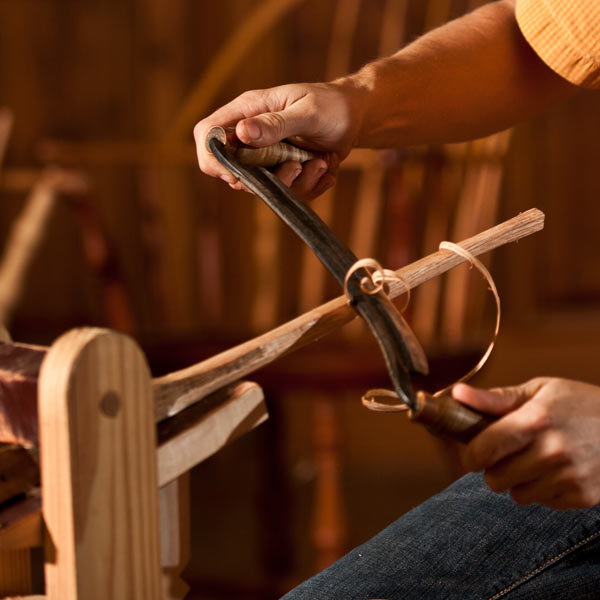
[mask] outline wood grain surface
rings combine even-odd
[[[256,370],[274,361],[281,356],[315,341],[352,320],[356,315],[344,296],[340,296],[258,337],[192,366],[152,380],[156,422],[160,422],[180,412],[206,397],[213,392],[237,381]],[[32,347],[31,356],[20,358],[29,366],[21,368],[27,376],[20,378],[18,364],[12,365],[11,353],[28,353],[25,345],[0,345],[0,440],[34,444],[38,442],[35,433],[35,389],[36,371],[45,352],[44,348]],[[544,214],[536,209],[531,209],[513,218],[461,242],[460,245],[476,256],[527,236],[542,229],[544,225]],[[398,270],[397,273],[412,289],[463,263],[465,259],[448,251],[437,251]],[[16,402],[16,386],[24,386],[23,394],[30,394],[26,405]],[[389,285],[391,298],[399,296],[403,291],[402,283],[393,282]],[[12,377],[11,372],[19,376]]]
[[[214,391],[239,379],[275,360],[279,357],[318,339],[352,320],[357,315],[349,305],[345,296],[340,296],[265,334],[192,366],[153,380],[156,417],[158,421],[177,413]],[[536,209],[531,209],[458,244],[476,256],[508,243],[513,242],[542,229],[544,225],[544,214]],[[465,262],[464,258],[445,250],[433,253],[396,271],[411,289]],[[404,291],[401,282],[393,282],[389,285],[391,298],[399,296]]]
[[[50,600],[106,600],[158,600],[160,596],[160,556],[155,437],[150,376],[143,354],[131,339],[123,335],[99,329],[80,329],[68,332],[53,344],[42,366],[40,374],[40,451],[42,482],[43,512],[47,533],[45,573],[47,594]]]

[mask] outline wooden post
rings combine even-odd
[[[189,560],[190,554],[190,482],[189,471],[175,480],[160,488],[159,495],[161,547],[162,585],[162,600],[182,600],[189,591],[189,586],[182,580],[181,575]]]
[[[23,594],[28,594],[32,592],[30,558],[30,551],[26,547],[25,549],[5,550],[0,550],[0,597],[4,598],[6,595]]]
[[[143,354],[131,339],[123,335],[99,329],[77,329],[64,334],[50,349],[40,369],[39,408],[43,513],[46,526],[46,587],[48,600],[159,600],[161,594],[159,548],[159,530],[154,416],[150,375]]]

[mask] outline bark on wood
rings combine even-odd
[[[263,335],[190,367],[153,380],[153,390],[156,420],[161,421],[178,413],[212,393],[240,379],[275,360],[279,357],[318,339],[350,321],[356,316],[343,295]],[[6,386],[6,371],[15,373],[9,364],[3,368],[2,355],[10,357],[11,352],[18,352],[22,345],[0,346],[0,441],[18,441],[32,444],[36,444],[35,367],[41,363],[40,355],[29,357],[29,380],[23,383],[17,378]],[[544,214],[536,209],[531,209],[509,220],[464,241],[459,244],[473,254],[478,255],[541,230],[544,225]],[[397,274],[413,288],[463,263],[465,259],[448,251],[438,251],[398,270]],[[390,297],[397,297],[404,291],[401,283],[391,282]],[[21,391],[29,398],[24,404],[20,396]],[[22,385],[24,389],[15,391],[16,384]]]
[[[241,378],[275,360],[279,357],[318,339],[337,328],[351,321],[356,315],[343,295],[263,335],[188,368],[154,379],[154,392],[156,416],[158,420],[177,413],[213,391]],[[459,243],[475,256],[510,242],[514,242],[544,228],[544,214],[536,209],[531,209],[509,220]],[[413,288],[463,263],[465,259],[448,251],[438,251],[398,270],[397,274]],[[393,281],[390,285],[390,295],[393,299],[403,293],[403,284]]]
[[[42,361],[46,354],[47,348],[22,344],[15,344],[1,343],[0,348],[0,441],[18,444],[28,447],[37,444],[38,434],[37,407],[37,387],[39,372]]]

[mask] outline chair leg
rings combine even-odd
[[[159,507],[161,538],[162,596],[162,600],[182,600],[189,591],[189,587],[181,577],[183,571],[189,562],[190,554],[190,477],[189,472],[159,489]]]
[[[14,595],[27,594],[32,593],[30,557],[30,549],[19,549],[17,550],[0,550],[0,597],[4,598],[6,595]]]
[[[150,374],[142,352],[130,338],[107,330],[79,329],[68,332],[53,344],[42,364],[39,383],[39,409],[42,493],[42,508],[46,530],[46,592],[49,600],[160,600],[160,551],[157,482],[156,437]]]

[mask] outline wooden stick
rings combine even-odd
[[[249,374],[288,353],[318,339],[352,320],[357,315],[348,304],[345,296],[340,296],[265,334],[190,367],[153,380],[156,419],[160,420],[177,413],[212,392]],[[476,256],[510,242],[516,241],[542,229],[544,225],[544,214],[537,209],[531,209],[509,220],[461,242],[461,246]],[[396,271],[411,289],[465,262],[464,258],[448,251],[438,251]],[[393,299],[403,293],[403,285],[394,281],[390,286],[390,295]]]
[[[0,191],[12,193],[27,193],[40,182],[47,172],[49,168],[30,168],[13,167],[5,168],[0,174]],[[54,189],[59,193],[78,195],[89,192],[89,185],[87,180],[81,171],[60,168],[60,171],[56,170],[61,176],[54,178]]]
[[[29,196],[21,213],[13,224],[4,250],[4,254],[0,260],[0,323],[7,324],[23,292],[26,274],[46,231],[55,203],[57,192],[66,185],[77,188],[78,184],[84,185],[79,176],[75,182],[71,181],[75,176],[58,169],[49,168],[40,172],[40,176]]]
[[[356,315],[344,296],[340,296],[260,336],[197,364],[162,377],[154,378],[152,382],[156,421],[161,421],[178,413],[212,393],[270,363],[283,355],[317,340],[352,320]],[[15,344],[0,346],[0,441],[37,444],[36,382],[40,364],[46,351],[44,348]],[[508,243],[516,241],[542,229],[544,224],[544,214],[536,209],[531,209],[509,220],[461,242],[460,245],[476,256]],[[438,251],[395,272],[413,288],[465,262],[463,258],[447,251]],[[389,295],[393,298],[403,293],[402,283],[391,282]]]
[[[264,0],[259,6],[244,18],[241,24],[219,50],[200,78],[195,83],[191,91],[184,100],[173,122],[169,127],[165,139],[170,140],[182,139],[191,132],[195,122],[207,112],[216,95],[243,59],[247,57],[252,48],[270,28],[298,5],[303,0]]]

